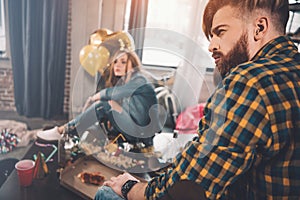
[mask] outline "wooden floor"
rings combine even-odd
[[[37,129],[42,128],[46,126],[52,126],[64,124],[66,121],[67,123],[67,116],[59,116],[54,118],[50,120],[48,120],[41,118],[29,118],[22,116],[20,116],[17,112],[9,111],[0,111],[0,120],[13,120],[25,123],[27,124],[29,130]]]

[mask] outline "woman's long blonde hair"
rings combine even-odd
[[[112,87],[116,85],[120,78],[114,75],[114,69],[113,71],[114,62],[118,57],[120,54],[125,53],[126,53],[128,57],[127,64],[127,66],[129,61],[130,61],[135,72],[136,71],[140,71],[141,63],[139,58],[135,52],[134,51],[130,51],[122,50],[124,51],[119,50],[121,51],[116,52],[109,66],[105,72],[103,73],[107,73],[105,84],[105,87]],[[127,68],[126,71],[127,73]]]

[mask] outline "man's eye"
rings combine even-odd
[[[122,64],[127,64],[127,62],[125,61],[123,61]]]
[[[218,36],[222,36],[225,32],[225,30],[221,29],[217,31],[216,34]]]

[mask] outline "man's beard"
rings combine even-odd
[[[217,67],[223,79],[229,71],[233,68],[242,63],[249,61],[249,57],[248,44],[248,37],[247,33],[244,33],[236,43],[234,47],[224,56],[221,52],[217,52],[213,53],[216,54],[220,56],[221,58],[220,63],[218,63],[216,67]]]

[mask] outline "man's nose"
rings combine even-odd
[[[219,44],[217,39],[213,37],[212,37],[210,41],[210,43],[208,49],[210,52],[213,52],[219,49]]]

